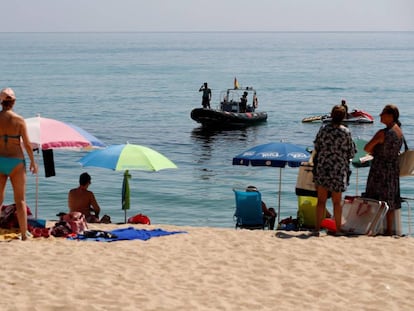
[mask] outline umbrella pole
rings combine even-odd
[[[127,169],[124,173],[124,175],[122,187],[122,208],[124,211],[124,223],[127,223],[127,210],[130,209],[130,195],[129,182],[129,178],[131,178],[131,175],[130,175],[128,170]]]
[[[35,195],[35,219],[39,218],[38,217],[38,201],[39,183],[39,172],[37,172],[36,174],[36,178]],[[37,149],[37,151],[38,157],[37,155],[38,161],[36,162],[39,162],[40,155],[39,153],[39,149]],[[40,149],[40,146],[39,147]]]
[[[356,196],[358,196],[358,167],[356,170]]]
[[[38,174],[36,174],[36,186],[35,193],[36,191],[35,196],[35,219],[39,218],[38,217],[38,183],[39,181]]]
[[[278,215],[277,213],[278,220],[277,224],[279,224],[280,220],[280,213],[281,197],[281,192],[282,176],[282,168],[280,168],[279,181],[279,187],[278,204]]]

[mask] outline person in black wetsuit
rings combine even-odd
[[[203,108],[207,108],[210,109],[210,105],[211,97],[212,93],[210,88],[208,88],[208,83],[206,82],[200,87],[199,92],[203,92],[202,99],[202,104]]]
[[[248,92],[245,91],[243,94],[244,95],[240,98],[239,111],[239,112],[244,113],[246,112],[247,106],[247,98]]]

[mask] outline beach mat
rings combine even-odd
[[[70,239],[79,240],[94,241],[98,241],[111,242],[125,240],[148,240],[153,237],[157,237],[170,235],[180,233],[187,233],[184,231],[167,231],[160,229],[146,230],[148,229],[137,229],[133,227],[126,228],[122,228],[106,232],[110,234],[101,234],[97,231],[97,237],[90,237],[86,234],[82,235],[82,234],[78,235],[75,237],[67,237]]]

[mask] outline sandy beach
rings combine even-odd
[[[0,310],[381,310],[414,310],[414,278],[413,272],[414,239],[410,237],[336,237],[332,236],[310,237],[307,232],[221,229],[206,227],[180,227],[168,225],[133,225],[140,229],[152,229],[159,228],[169,231],[183,230],[187,233],[152,238],[146,241],[139,240],[110,242],[76,241],[60,238],[36,238],[24,242],[17,240],[0,243],[2,262],[0,290]],[[95,224],[90,229],[110,230],[131,225]]]

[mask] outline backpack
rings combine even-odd
[[[148,216],[141,214],[137,214],[137,215],[130,217],[127,222],[129,223],[136,224],[144,224],[151,225],[150,220]]]
[[[87,224],[85,217],[82,213],[78,212],[71,212],[67,214],[60,214],[61,220],[54,225],[51,231],[51,235],[58,237],[65,237],[71,234],[82,234],[88,229]]]
[[[8,205],[5,205],[1,206],[0,213],[0,228],[10,229],[13,228],[19,228],[19,226],[17,218],[16,208],[16,204],[12,204]],[[30,208],[26,205],[27,215],[29,219],[32,215]]]
[[[63,221],[67,222],[69,225],[71,229],[72,233],[78,234],[82,234],[84,231],[88,229],[86,219],[84,215],[82,213],[78,212],[70,212],[62,217]]]

